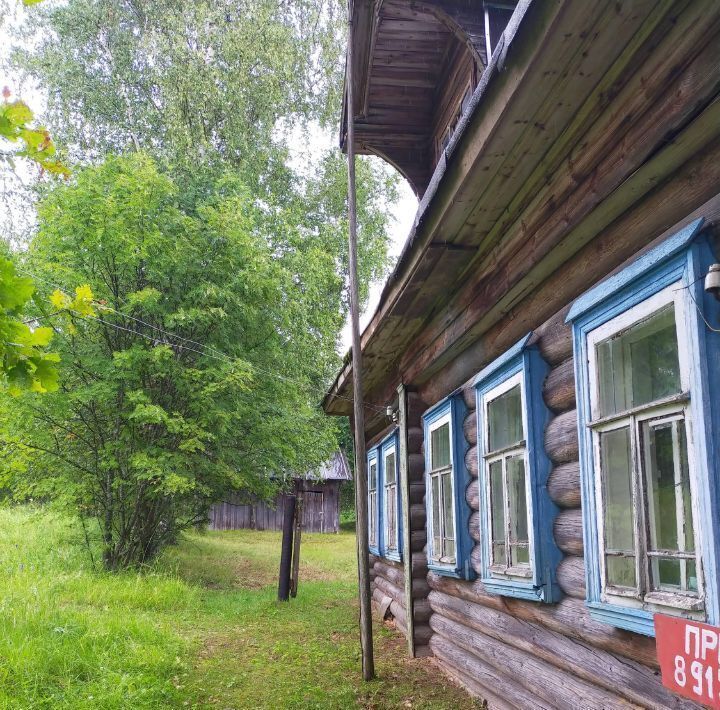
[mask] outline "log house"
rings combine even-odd
[[[351,5],[355,104],[341,116],[341,147],[347,150],[347,124],[353,120],[356,153],[379,155],[401,173],[421,200],[414,224],[361,342],[368,456],[372,594],[379,610],[393,616],[413,655],[433,655],[440,668],[494,708],[700,707],[661,685],[652,615],[657,613],[720,625],[720,435],[720,303],[705,285],[720,235],[720,4],[711,0],[626,0],[586,3],[563,0],[522,0],[516,4],[463,0],[354,0]],[[353,392],[350,355],[323,401],[328,414],[348,415]],[[397,423],[382,412],[402,411]]]

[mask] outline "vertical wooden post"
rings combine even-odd
[[[375,677],[373,652],[369,563],[366,456],[362,374],[362,360],[359,325],[359,308],[357,260],[357,231],[354,123],[353,48],[352,44],[353,14],[352,2],[348,2],[348,41],[346,63],[346,71],[348,183],[349,255],[349,275],[352,342],[353,395],[355,462],[356,528],[360,613],[360,631],[362,658],[362,672],[364,680],[369,681]]]
[[[405,598],[408,650],[410,657],[415,657],[414,624],[414,605],[412,591],[412,572],[411,529],[408,452],[408,417],[407,394],[406,387],[402,383],[397,389],[398,397],[399,455],[399,472],[401,489],[403,548]]]
[[[295,526],[293,548],[290,594],[294,599],[297,595],[299,577],[299,570],[300,550],[302,526],[303,514],[303,492],[304,482],[296,481]]]
[[[281,547],[281,554],[278,589],[278,601],[289,601],[292,554],[292,545],[295,505],[296,500],[294,495],[288,495],[286,498],[283,523],[283,531]]]

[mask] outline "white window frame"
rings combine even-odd
[[[453,438],[452,409],[447,412],[428,425],[427,445],[428,449],[427,459],[428,463],[426,493],[429,502],[427,527],[428,531],[427,547],[429,560],[436,565],[445,565],[453,567],[457,564],[458,554],[457,517],[455,494],[455,468]],[[452,558],[436,554],[434,547],[435,538],[433,524],[433,478],[440,477],[439,489],[441,493],[440,506],[443,498],[442,487],[442,479],[448,472],[451,488],[453,538],[454,542],[455,554]],[[450,454],[450,466],[434,470],[429,469],[432,458],[432,433],[446,424],[448,425],[449,446]],[[444,506],[439,508],[441,512],[441,519],[444,519]],[[443,530],[441,536],[442,541],[446,538]]]
[[[484,453],[480,464],[484,466],[487,507],[485,529],[490,538],[488,541],[489,559],[488,571],[493,577],[515,579],[527,579],[533,577],[534,542],[533,500],[530,483],[530,464],[527,445],[528,427],[524,372],[521,370],[481,396],[483,432],[483,452],[489,452],[489,424],[488,407],[497,398],[519,385],[521,396],[521,412],[523,435],[521,442],[510,447],[489,453]],[[510,565],[511,554],[510,543],[511,535],[510,531],[511,521],[506,473],[506,460],[510,457],[522,454],[525,468],[525,496],[528,518],[527,522],[529,563],[515,566]],[[490,464],[497,461],[502,461],[503,479],[503,503],[505,519],[505,535],[504,542],[506,553],[506,561],[501,564],[494,560],[492,532],[492,502]]]
[[[383,479],[383,498],[384,506],[383,517],[384,525],[385,553],[399,553],[398,495],[398,467],[397,448],[395,443],[391,443],[388,447],[383,448],[382,453],[383,462],[382,462],[384,474]],[[388,459],[391,455],[394,456],[394,482],[388,483],[387,466]],[[394,532],[390,528],[390,517],[388,513],[391,504],[394,511]]]
[[[594,489],[597,519],[601,590],[601,601],[619,606],[666,612],[670,608],[690,614],[704,612],[704,590],[701,542],[703,538],[701,531],[702,518],[698,506],[697,467],[694,458],[692,423],[690,408],[690,359],[684,329],[685,322],[689,315],[682,282],[678,281],[587,333],[588,374],[590,389],[590,420],[587,425],[591,432],[594,475]],[[698,587],[697,594],[688,592],[652,591],[650,577],[646,518],[647,510],[647,484],[644,467],[639,459],[641,449],[640,430],[643,422],[654,420],[669,420],[681,417],[685,421],[689,476],[695,543],[695,559]],[[674,307],[680,377],[680,394],[608,416],[599,416],[600,396],[600,383],[597,359],[597,344],[619,334],[672,304]],[[606,580],[605,523],[600,452],[600,433],[628,427],[631,433],[632,470],[632,504],[634,516],[636,588],[609,587]]]
[[[375,549],[379,549],[379,523],[378,496],[379,471],[377,454],[373,453],[368,459],[368,500],[369,546]],[[375,467],[374,484],[375,488],[371,488],[370,481],[373,481],[372,470],[373,466]]]

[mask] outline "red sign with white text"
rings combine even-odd
[[[678,694],[714,708],[720,709],[720,628],[694,621],[657,614],[654,618],[658,659],[660,664],[663,685]]]

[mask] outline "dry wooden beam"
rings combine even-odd
[[[434,654],[451,673],[459,673],[461,682],[474,693],[486,698],[493,698],[493,707],[505,709],[530,708],[541,710],[552,710],[554,706],[549,704],[524,688],[512,677],[500,672],[493,666],[449,640],[435,634],[430,640],[430,646]]]
[[[675,706],[675,697],[659,684],[654,670],[636,662],[625,659],[621,660],[609,653],[599,653],[594,647],[582,642],[568,639],[556,632],[544,628],[536,623],[514,618],[508,614],[494,610],[434,591],[429,598],[434,614],[431,622],[436,631],[441,623],[445,622],[445,628],[451,633],[460,627],[467,638],[477,632],[519,651],[517,662],[522,663],[525,653],[549,664],[564,674],[572,676],[617,695],[633,703],[648,707]],[[470,650],[483,649],[484,655],[495,655],[483,638],[479,638],[476,645]],[[544,681],[547,676],[537,676]]]
[[[567,554],[572,555],[582,556],[584,551],[582,513],[580,509],[569,509],[565,510],[561,510],[555,519],[553,528],[555,541],[559,549]]]
[[[570,357],[552,369],[548,374],[543,386],[543,397],[548,408],[557,413],[573,409],[575,408],[576,395],[575,390],[574,359]]]
[[[545,449],[548,456],[554,464],[560,464],[578,460],[578,426],[577,413],[574,409],[557,416],[550,421],[545,433]]]
[[[479,472],[479,468],[478,451],[476,446],[471,446],[466,453],[465,458],[465,464],[470,476],[477,479]]]
[[[479,510],[479,486],[477,480],[472,480],[468,486],[467,486],[465,494],[466,500],[471,510],[475,511]]]
[[[559,585],[562,590],[566,595],[579,599],[586,599],[586,580],[584,558],[577,556],[571,555],[565,557],[558,566],[556,572]]]
[[[472,446],[477,445],[477,420],[475,411],[470,411],[465,418],[463,425],[463,430],[466,441]]]
[[[656,669],[658,665],[654,639],[618,629],[594,620],[590,617],[584,601],[568,597],[553,605],[546,605],[489,594],[485,589],[481,581],[467,582],[437,575],[429,571],[428,580],[431,589],[508,613],[517,618],[531,621],[557,632],[567,637],[585,642],[595,647],[633,660]]]
[[[556,504],[564,508],[576,508],[581,506],[580,468],[578,460],[554,466],[548,479],[547,488],[549,495]]]
[[[540,326],[535,331],[540,352],[547,363],[554,367],[573,356],[572,327],[565,322],[570,306],[566,306]]]
[[[528,653],[520,653],[506,642],[502,642],[468,627],[446,618],[436,613],[431,618],[430,623],[433,631],[467,651],[482,658],[501,672],[510,672],[528,690],[560,710],[576,710],[579,706],[585,710],[604,710],[628,705],[615,693],[596,686],[541,659],[539,655]]]

